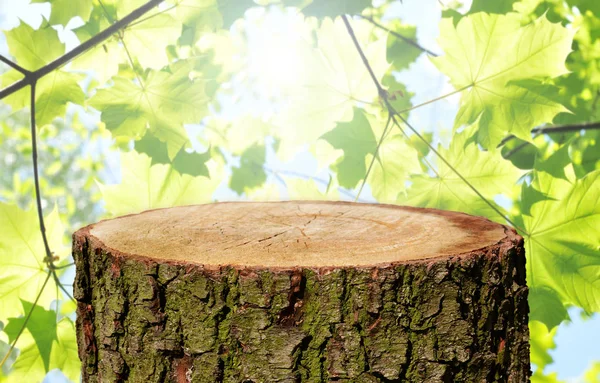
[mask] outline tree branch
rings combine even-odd
[[[435,153],[438,158],[476,194],[480,198],[498,214],[514,227],[525,233],[528,233],[518,226],[504,214],[493,204],[486,198],[466,179],[424,138],[411,124],[396,111],[389,101],[386,93],[377,79],[360,45],[348,20],[346,15],[341,15],[350,36],[353,40],[354,44],[374,83],[377,88],[378,92],[382,97],[389,113],[395,125],[404,133],[404,132],[400,125],[396,119],[396,116],[423,142],[427,145],[432,152]]]
[[[537,134],[549,134],[565,132],[574,132],[582,130],[600,130],[600,121],[596,121],[594,122],[589,122],[578,124],[555,125],[553,126],[533,128],[530,133]],[[502,140],[498,146],[498,147],[502,146],[508,142],[517,137],[513,135],[509,135]]]
[[[40,78],[60,67],[91,48],[99,44],[121,29],[125,27],[135,20],[145,14],[164,0],[150,0],[145,4],[136,9],[122,19],[116,22],[104,30],[65,54],[41,68],[33,72],[31,72],[22,79],[5,88],[0,91],[0,100],[31,84]]]
[[[380,24],[370,17],[358,14],[357,16],[366,20],[378,28],[383,30],[389,33],[395,37],[402,40],[412,46],[434,57],[438,57],[439,55],[424,47],[419,44],[415,41],[392,30]]]
[[[0,56],[0,61],[1,61],[26,76],[30,74],[31,72],[23,68],[22,67],[3,56],[1,54]]]

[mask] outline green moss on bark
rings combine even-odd
[[[484,250],[461,256],[370,268],[255,270],[224,268],[215,271],[188,264],[158,263],[149,259],[127,258],[103,248],[83,231],[74,236],[74,253],[77,269],[74,293],[78,303],[77,334],[84,382],[328,382],[524,382],[529,380],[528,312],[523,243],[519,236]]]

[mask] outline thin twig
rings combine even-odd
[[[351,37],[358,52],[370,75],[379,93],[382,97],[385,103],[389,113],[395,125],[403,131],[400,125],[396,119],[396,116],[423,142],[428,146],[433,153],[465,183],[471,190],[498,214],[514,227],[525,233],[527,232],[518,226],[504,214],[493,204],[486,198],[465,178],[422,136],[402,115],[398,114],[389,101],[387,95],[375,75],[355,35],[346,15],[341,15],[350,36]]]
[[[389,115],[383,132],[378,142],[372,159],[367,170],[360,187],[355,198],[355,203],[359,198],[361,193],[366,183],[375,161],[378,156],[380,148],[382,144],[388,133],[390,126],[391,119],[391,115]]]
[[[392,30],[375,21],[375,20],[370,17],[358,14],[355,15],[369,22],[375,26],[389,33],[395,37],[402,40],[412,46],[434,57],[438,57],[439,55],[424,47],[419,44],[415,41]]]
[[[578,124],[555,125],[553,126],[533,128],[530,133],[549,134],[565,132],[573,132],[583,130],[596,130],[600,129],[600,121],[596,121],[594,122],[589,122]],[[502,146],[512,139],[517,137],[513,135],[509,135],[502,140],[498,146],[498,147]]]
[[[64,265],[60,266],[56,266],[52,269],[57,270],[64,269],[75,265],[75,262],[71,262],[71,263]]]
[[[52,274],[53,278],[54,279],[56,284],[71,301],[76,302],[72,295],[67,291],[58,277],[55,270],[52,270]]]
[[[23,68],[14,62],[1,55],[0,56],[0,61],[4,62],[6,64],[26,76],[30,74],[31,72],[26,69]]]
[[[51,271],[48,271],[47,276],[35,300],[34,300],[32,308],[27,315],[23,324],[12,344],[0,363],[0,370],[4,366],[10,355],[14,349],[28,322],[40,298],[51,275]]]
[[[32,154],[33,169],[35,192],[36,201],[39,224],[45,250],[45,262],[48,264],[52,264],[53,260],[53,256],[49,247],[46,234],[46,230],[44,222],[39,181],[38,161],[37,144],[36,116],[35,99],[36,81],[31,84],[31,97],[30,116],[31,132]]]
[[[29,75],[22,79],[5,88],[0,91],[0,100],[11,94],[21,89],[47,74],[64,65],[74,58],[107,39],[115,33],[139,18],[156,6],[165,0],[150,0],[145,4],[136,9],[120,20],[67,53],[41,68],[33,72]]]
[[[179,3],[176,3],[169,7],[158,12],[141,19],[137,20],[129,25],[128,24],[128,28],[139,24],[155,17],[159,15],[167,12],[173,9],[179,5]]]
[[[144,84],[139,76],[138,76],[133,59],[123,38],[121,31],[117,34],[119,40],[123,46],[127,56],[132,70],[142,89],[145,89]],[[98,0],[103,9],[105,15],[110,24],[116,23],[108,12],[102,1],[103,0]]]

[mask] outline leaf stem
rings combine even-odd
[[[355,35],[346,15],[341,15],[350,36],[352,39],[356,48],[372,79],[379,93],[382,97],[385,103],[391,118],[394,123],[400,130],[404,132],[400,125],[396,119],[396,116],[423,142],[427,145],[432,152],[447,166],[480,198],[498,214],[514,227],[525,233],[528,233],[519,227],[486,198],[464,177],[421,135],[406,119],[399,114],[390,103],[385,92],[376,77]]]
[[[40,298],[51,275],[51,271],[48,271],[47,276],[35,300],[31,309],[27,315],[23,324],[18,333],[6,354],[0,362],[0,370],[4,366],[10,355],[14,349],[28,322]]]
[[[402,114],[427,105],[433,103],[451,96],[461,92],[472,87],[474,85],[472,84],[466,86],[448,93],[419,104],[413,106],[396,112],[398,114]]]

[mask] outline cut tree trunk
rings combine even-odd
[[[154,210],[100,222],[75,232],[73,250],[77,270],[74,292],[78,304],[77,335],[84,382],[400,382],[527,382],[530,375],[527,293],[523,241],[513,230],[482,218],[453,212],[395,206],[336,202],[294,202],[248,203],[221,203]]]

